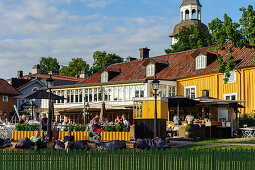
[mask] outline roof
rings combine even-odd
[[[200,0],[183,0],[182,5],[180,6],[191,5],[189,4],[193,5],[197,5],[201,7],[202,7],[202,6],[199,1]]]
[[[153,60],[158,61],[166,61],[170,64],[158,71],[156,77],[163,80],[174,80],[213,73],[217,73],[218,64],[216,60],[213,61],[204,69],[195,70],[195,58],[191,55],[199,50],[197,49],[191,50],[177,53],[176,53],[154,57],[153,56]],[[137,60],[113,65],[107,67],[107,69],[119,69],[122,71],[117,75],[108,81],[110,82],[126,81],[130,80],[151,79],[151,77],[146,77],[146,66],[142,65],[144,60]],[[244,48],[241,49],[237,48],[232,48],[232,54],[235,61],[239,61],[243,59],[243,61],[238,66],[238,68],[252,67],[254,62],[254,58],[255,52],[253,49]],[[81,82],[78,84],[82,84],[101,83],[101,77],[100,73],[97,73],[92,76]],[[228,50],[223,51],[211,50],[210,47],[206,47],[201,49],[202,51],[206,51],[211,54],[215,54],[220,53],[223,57],[226,62]],[[230,44],[227,45],[230,46]]]
[[[191,19],[187,20],[182,20],[181,23],[177,24],[174,28],[173,33],[169,36],[172,37],[179,33],[183,26],[184,27],[188,27],[192,25],[196,25],[197,24],[199,28],[203,30],[208,31],[208,27],[200,21],[196,19]]]
[[[74,81],[78,82],[83,80],[85,79],[79,78],[66,76],[56,75],[52,75],[52,78],[57,80],[61,80]],[[40,79],[44,79],[49,78],[49,75],[47,74],[31,74],[21,77],[23,79],[29,79],[30,77],[34,77]]]
[[[20,93],[6,81],[2,79],[0,79],[0,94],[16,95],[19,95]]]
[[[21,86],[17,88],[16,89],[20,91],[22,89],[37,82],[39,84],[43,87],[44,86],[45,86],[42,82],[36,79],[32,79],[34,80],[31,80],[25,84],[24,84]]]

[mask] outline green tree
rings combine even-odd
[[[40,62],[39,66],[40,64],[41,73],[43,74],[47,74],[51,71],[55,71],[55,72],[59,73],[60,69],[60,66],[58,60],[55,58],[53,58],[49,56],[50,57],[41,57],[39,62]]]
[[[217,48],[215,49],[222,50],[226,50],[228,47],[227,51],[229,51],[227,59],[225,62],[220,54],[218,54],[218,58],[217,62],[219,63],[218,70],[218,72],[226,74],[225,75],[224,82],[227,83],[229,79],[230,75],[230,70],[231,72],[234,68],[236,64],[233,60],[232,52],[232,48],[235,47],[240,48],[240,49],[244,47],[251,48],[255,49],[255,11],[253,10],[253,6],[249,5],[247,9],[246,8],[242,8],[239,10],[243,12],[241,19],[240,18],[239,23],[233,22],[231,18],[226,14],[224,16],[224,21],[221,21],[221,20],[217,18],[213,20],[212,21],[212,22],[208,24],[210,31],[211,29],[213,41],[217,44]],[[229,44],[228,46],[226,45]]]
[[[189,50],[200,48],[213,45],[213,43],[211,35],[208,31],[202,29],[196,24],[197,25],[192,25],[188,27],[182,27],[182,28],[179,33],[174,36],[178,41],[178,42],[173,45],[172,44],[170,49],[165,49],[165,52],[168,54]]]
[[[77,75],[81,75],[80,74],[82,70],[89,71],[89,66],[86,61],[85,61],[81,58],[71,58],[73,59],[69,62],[68,66],[63,66],[63,64],[60,72],[60,75],[67,76],[71,76],[73,77]]]
[[[107,53],[105,51],[101,52],[103,51],[96,51],[95,53],[94,51],[93,57],[94,61],[90,70],[91,73],[94,74],[98,72],[101,68],[106,67],[110,65],[118,63],[122,63],[123,61],[123,57],[122,59],[119,55]]]

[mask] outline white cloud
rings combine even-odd
[[[119,0],[81,0],[87,7],[94,8],[103,8],[112,3],[117,1]]]
[[[56,57],[62,65],[68,64],[72,57],[82,57],[91,64],[93,52],[97,50],[104,50],[111,53],[116,53],[123,57],[139,57],[139,53],[138,49],[145,46],[151,49],[151,56],[164,54],[164,49],[169,47],[170,41],[169,36],[172,27],[177,23],[177,19],[171,19],[160,17],[139,17],[135,18],[123,17],[110,17],[98,15],[80,16],[71,14],[65,10],[61,10],[46,1],[34,0],[25,0],[21,1],[15,0],[11,0],[11,3],[0,2],[0,77],[5,78],[15,77],[18,70],[23,70],[26,74],[31,71],[33,65],[38,64],[40,57],[49,56]]]

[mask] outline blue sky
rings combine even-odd
[[[61,65],[67,65],[71,58],[76,57],[81,57],[90,64],[94,61],[92,57],[94,51],[100,50],[104,50],[110,53],[115,53],[124,58],[130,56],[139,58],[139,48],[143,47],[147,47],[151,49],[151,56],[164,55],[164,49],[169,47],[170,43],[169,35],[171,34],[174,26],[180,22],[179,14],[179,10],[182,0],[1,0],[0,6],[0,78],[6,78],[15,77],[18,70],[23,70],[25,74],[29,73],[34,65],[39,63],[39,58],[49,56],[56,57]],[[255,6],[255,0],[199,0],[203,6],[202,11],[202,22],[206,24],[218,16],[221,20],[225,12],[231,17],[237,22],[241,15],[239,11],[239,7],[246,7],[250,4]]]

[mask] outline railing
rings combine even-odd
[[[176,170],[229,170],[236,169],[240,170],[242,169],[253,170],[255,166],[255,150],[189,150],[184,149],[176,150],[172,149],[162,150],[126,150],[94,150],[86,151],[78,150],[80,151],[72,150],[68,152],[55,150],[34,151],[28,150],[0,150],[0,169],[23,169],[21,170],[30,169],[36,169],[40,170],[45,169],[57,169],[61,170],[66,169],[90,169],[97,170],[106,169],[117,170],[121,169],[134,170],[138,169],[153,170],[169,170],[167,169]]]

